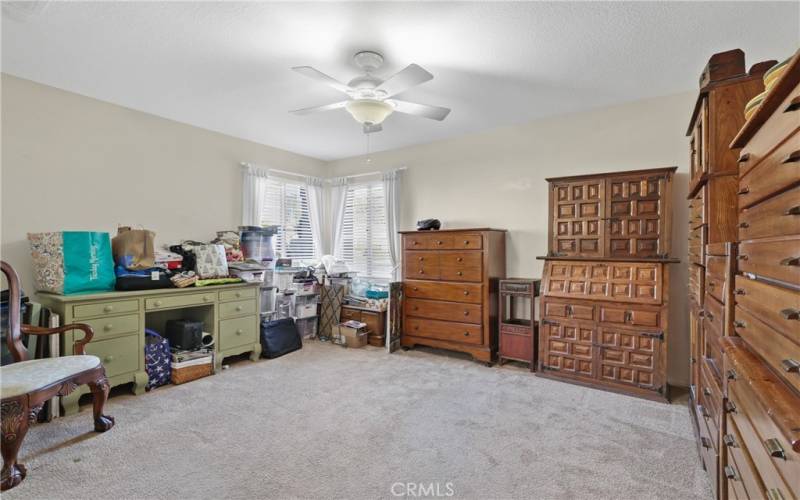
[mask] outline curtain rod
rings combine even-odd
[[[315,176],[301,174],[294,172],[281,170],[277,169],[267,168],[266,170],[270,172],[279,174],[288,175],[299,177],[317,177]],[[375,172],[370,172],[358,174],[342,176],[348,178],[357,178],[371,176],[375,175],[379,175],[383,173],[382,171],[373,171]],[[239,164],[243,167],[249,167],[254,165],[246,162],[242,162]],[[405,166],[393,169],[403,171],[408,169]],[[326,178],[321,178],[327,182],[330,180]]]

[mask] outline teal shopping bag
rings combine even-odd
[[[63,256],[64,284],[63,291],[64,295],[94,291],[114,291],[115,281],[114,265],[109,234],[104,232],[74,231],[63,231]]]

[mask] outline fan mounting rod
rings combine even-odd
[[[379,53],[372,51],[360,51],[353,56],[354,63],[365,72],[369,73],[374,71],[381,67],[384,61],[383,56]]]

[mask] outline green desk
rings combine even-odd
[[[86,347],[86,353],[98,356],[105,367],[111,387],[133,382],[133,392],[138,395],[144,392],[148,377],[145,371],[144,348],[144,329],[149,328],[163,335],[167,319],[187,319],[204,322],[204,331],[214,335],[215,370],[220,370],[224,357],[249,352],[251,361],[258,359],[261,351],[259,329],[260,296],[257,282],[194,288],[149,290],[145,291],[95,293],[64,296],[47,293],[37,293],[38,301],[60,315],[62,324],[87,323],[94,329],[94,337]],[[89,391],[85,385],[61,399],[65,415],[77,413],[79,396]],[[82,338],[82,331],[64,333],[61,348],[61,355],[72,355],[75,340]]]

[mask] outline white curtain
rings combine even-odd
[[[393,281],[399,279],[400,258],[399,245],[399,236],[398,234],[402,171],[398,169],[383,173],[382,180],[385,197],[385,207],[389,247],[389,251],[393,267],[392,276]]]
[[[261,226],[261,213],[265,198],[268,175],[268,170],[258,168],[251,165],[244,165],[243,171],[242,218],[242,225]]]
[[[329,222],[327,244],[327,253],[334,255],[339,249],[346,204],[347,190],[351,180],[347,177],[334,178],[329,180],[328,193],[329,193],[328,206]]]
[[[310,225],[312,233],[315,254],[318,258],[330,252],[326,252],[326,245],[324,240],[323,229],[326,225],[325,214],[324,187],[324,180],[316,177],[305,177],[305,183],[308,196]]]

